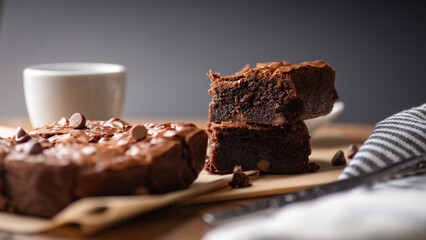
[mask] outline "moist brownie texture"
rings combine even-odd
[[[239,123],[222,122],[224,123],[209,123],[207,129],[209,137],[209,151],[205,166],[208,171],[219,173],[228,173],[232,172],[235,165],[241,165],[242,169],[247,170],[260,170],[266,173],[277,173],[288,174],[308,172],[308,157],[311,152],[310,144],[309,142],[310,138],[306,126],[302,121],[291,125],[277,126],[259,125]]]
[[[207,140],[207,136],[204,130],[198,129],[195,125],[188,123],[178,123],[156,124],[147,123],[133,126],[117,118],[106,121],[99,121],[85,120],[84,116],[77,116],[73,119],[65,119],[27,133],[20,130],[15,138],[0,139],[0,210],[25,214],[42,217],[51,217],[75,200],[89,196],[144,194],[158,194],[186,188],[196,179],[204,164]]]
[[[313,62],[306,62],[299,64],[292,64],[285,62],[259,63],[255,68],[250,69],[248,65],[239,72],[231,76],[220,77],[220,74],[211,72],[208,75],[212,82],[209,93],[212,97],[209,119],[212,122],[240,122],[258,124],[264,124],[278,126],[292,124],[299,121],[327,114],[332,110],[333,104],[338,97],[334,84],[335,76],[335,72],[328,64],[323,61],[315,61]]]

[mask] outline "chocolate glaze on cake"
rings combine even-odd
[[[255,68],[250,69],[248,65],[239,72],[231,76],[220,77],[220,74],[211,72],[208,75],[212,82],[209,92],[212,97],[209,119],[212,122],[240,122],[258,124],[264,124],[277,126],[287,124],[291,124],[303,120],[327,114],[332,110],[333,104],[338,97],[334,84],[335,76],[335,72],[328,64],[323,61],[316,61],[312,62],[306,62],[299,64],[292,64],[285,62],[259,63]]]
[[[224,122],[220,124],[216,123],[209,123],[207,129],[209,136],[209,150],[208,157],[206,161],[206,169],[212,172],[219,173],[228,173],[232,172],[235,165],[241,165],[242,169],[247,170],[259,170],[265,173],[275,173],[288,174],[308,172],[308,157],[311,153],[310,142],[309,144],[310,137],[306,125],[302,122],[298,122],[292,125],[278,126],[256,125],[252,124]]]
[[[31,139],[24,143],[16,143],[15,138],[5,139],[0,139],[0,210],[14,212],[43,217],[51,217],[75,200],[89,196],[144,194],[158,194],[180,189],[186,188],[196,179],[204,164],[207,139],[206,132],[189,123],[141,124],[136,130],[132,131],[135,127],[117,118],[106,121],[97,121],[87,120],[84,126],[79,129],[70,125],[70,120],[65,118],[60,121],[40,128],[28,133]],[[31,153],[30,149],[34,143],[41,144],[41,152]],[[145,127],[146,133],[142,132]]]

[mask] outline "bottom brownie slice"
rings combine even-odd
[[[241,165],[244,170],[260,170],[267,173],[275,173],[290,174],[301,173],[310,171],[308,167],[309,156],[311,152],[310,143],[309,144],[310,137],[306,125],[302,121],[291,125],[281,126],[251,125],[253,124],[222,122],[224,123],[208,123],[209,144],[208,157],[206,160],[205,168],[211,172],[220,173],[228,173],[232,172],[235,165]]]

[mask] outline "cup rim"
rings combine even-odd
[[[32,65],[25,68],[23,72],[24,76],[35,76],[40,75],[47,76],[56,76],[65,75],[69,76],[74,75],[94,75],[103,74],[120,73],[124,73],[127,69],[122,65],[109,63],[91,62],[62,62],[60,63],[52,63]]]

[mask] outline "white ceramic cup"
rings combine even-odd
[[[63,117],[69,118],[72,114],[78,112],[83,114],[87,119],[104,120],[114,117],[120,117],[122,110],[125,86],[126,70],[124,66],[115,64],[101,63],[93,63],[77,62],[75,63],[57,63],[36,65],[25,68],[23,72],[24,80],[24,92],[28,113],[33,127],[39,127],[59,120]]]

